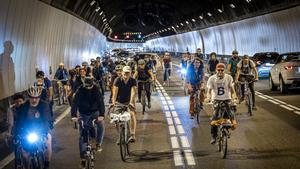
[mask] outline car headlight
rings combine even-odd
[[[35,143],[38,139],[38,135],[37,134],[33,132],[33,133],[28,134],[27,137],[27,141],[30,143]]]

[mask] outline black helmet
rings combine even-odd
[[[45,73],[42,71],[37,71],[36,74],[36,78],[38,78],[42,76],[45,76]]]

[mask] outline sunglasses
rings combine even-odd
[[[199,64],[202,62],[193,62]]]
[[[43,84],[38,84],[35,86],[43,86]]]
[[[220,70],[216,70],[219,72],[224,72],[224,69],[218,69]]]

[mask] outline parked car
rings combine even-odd
[[[276,60],[279,55],[277,52],[265,52],[261,53],[256,53],[252,58],[252,59],[255,63],[257,68],[258,73],[258,77],[260,78],[269,77],[270,71],[270,70],[274,64]]]
[[[288,53],[280,54],[276,61],[275,65],[271,68],[270,72],[269,85],[270,90],[277,90],[279,86],[280,91],[284,94],[288,93],[288,89],[295,89],[300,88],[300,52],[290,52],[292,53]]]

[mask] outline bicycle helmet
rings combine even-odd
[[[121,70],[122,72],[123,66],[124,65],[117,65],[115,68],[116,72],[117,71]]]
[[[42,71],[37,71],[36,74],[36,78],[38,78],[42,76],[45,76],[45,73]]]
[[[139,66],[140,65],[144,65],[145,64],[145,60],[141,59],[139,60],[138,61]]]
[[[92,88],[94,83],[93,84],[94,81],[92,77],[88,76],[86,76],[84,80],[83,85],[85,88]]]
[[[232,54],[238,54],[238,51],[236,49],[232,51]]]
[[[84,61],[82,62],[82,66],[88,66],[88,62]]]
[[[35,98],[40,97],[40,96],[42,92],[42,88],[40,88],[36,86],[31,86],[27,91],[28,96],[31,97]]]

